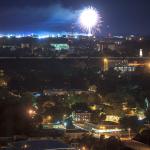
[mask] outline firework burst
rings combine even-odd
[[[81,27],[88,32],[88,35],[92,35],[95,31],[100,31],[100,27],[102,22],[101,17],[98,11],[93,7],[90,7],[83,9],[80,14],[79,18],[79,22]]]

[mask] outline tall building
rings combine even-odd
[[[107,58],[104,58],[103,63],[103,71],[108,71],[109,69],[109,62]]]
[[[7,87],[7,82],[5,76],[4,70],[0,69],[0,87]]]
[[[143,57],[143,49],[140,49],[139,52],[139,57]]]

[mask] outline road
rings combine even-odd
[[[150,146],[147,145],[137,141],[131,140],[129,141],[123,141],[123,142],[125,145],[126,146],[134,150],[150,150]]]
[[[134,150],[150,150],[150,146],[137,141],[131,140],[129,140],[128,134],[120,134],[122,137],[122,135],[126,135],[127,136],[121,139],[121,140],[125,145],[125,146],[130,148]],[[76,127],[90,132],[92,128],[91,126],[91,128],[87,128],[82,124],[74,124],[75,126]],[[100,136],[100,134],[96,133],[92,135],[96,138],[99,138]],[[106,135],[106,136],[110,136],[111,134],[107,133],[102,133]],[[116,135],[113,131],[112,134],[113,135]]]
[[[93,137],[98,138],[100,138],[101,135],[104,135],[106,139],[107,138],[108,138],[112,136],[120,137],[122,141],[123,140],[125,140],[123,139],[127,140],[129,139],[129,135],[128,133],[129,132],[127,132],[122,129],[113,128],[111,129],[97,129],[96,126],[95,128],[91,122],[87,127],[85,124],[78,124],[74,123],[74,125],[76,128],[84,130],[89,132],[92,133]],[[130,135],[131,136],[133,137],[133,133],[132,135]]]

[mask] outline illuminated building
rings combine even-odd
[[[62,50],[69,50],[70,46],[69,48],[69,45],[64,43],[65,44],[51,44],[51,45],[54,49],[55,50],[59,51]]]
[[[111,66],[112,65],[114,70],[117,71],[118,71],[122,73],[130,72],[134,72],[136,69],[136,67],[134,66],[130,66],[128,60],[116,60],[113,62],[111,62]],[[114,66],[113,64],[114,62]]]
[[[53,118],[49,115],[43,118],[43,124],[50,123],[52,119]]]
[[[120,118],[119,116],[111,115],[107,115],[105,121],[115,122],[118,123]]]
[[[108,45],[108,49],[113,50],[111,51],[116,50],[116,44],[114,43],[109,43]]]
[[[73,129],[75,130],[66,130],[65,135],[66,138],[67,136],[70,140],[74,139],[78,139],[82,137],[84,137],[85,133],[86,133],[88,132],[83,130],[77,129]],[[72,146],[74,147],[73,144]]]
[[[119,67],[114,67],[114,70],[119,71],[122,73],[127,72],[134,72],[136,68],[133,66],[117,66]]]
[[[30,44],[28,43],[21,43],[21,47],[22,49],[25,48],[30,48]]]
[[[89,108],[93,111],[97,110],[97,106],[95,105],[94,105]]]
[[[139,41],[142,41],[143,39],[143,37],[141,37],[140,36]]]
[[[140,49],[139,53],[139,57],[143,57],[143,49]]]
[[[0,87],[6,87],[7,86],[7,82],[3,79],[0,79]]]
[[[107,40],[109,41],[101,41],[96,44],[97,50],[97,51],[102,52],[106,49],[108,49],[112,51],[116,50],[118,48],[120,48],[118,47],[122,44],[120,43],[122,42],[118,41],[113,42],[115,41],[111,41]]]
[[[5,44],[7,45],[3,45],[2,47],[3,49],[7,49],[7,48],[11,50],[11,51],[15,51],[17,48],[17,46],[13,45]]]
[[[6,87],[7,86],[7,82],[5,78],[5,75],[4,70],[0,70],[0,87]]]
[[[72,115],[74,121],[82,123],[86,122],[90,122],[91,118],[91,113],[86,111],[75,111],[77,112],[73,112]]]
[[[97,89],[96,85],[91,85],[88,90],[90,92],[96,93]]]
[[[138,119],[141,120],[145,119],[146,118],[145,113],[144,111],[138,111],[137,114]]]
[[[108,71],[109,67],[109,63],[107,58],[104,58],[103,63],[103,69],[104,71]]]
[[[70,90],[56,89],[48,89],[50,90],[46,89],[43,91],[43,94],[47,96],[54,95],[61,95],[59,96],[64,95],[66,95],[70,93],[73,93],[78,95],[83,94],[88,94],[91,92],[89,91],[85,91],[78,89]]]

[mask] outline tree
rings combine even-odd
[[[120,140],[113,136],[109,138],[106,145],[106,149],[111,150],[120,150],[122,146],[122,144]]]
[[[98,124],[100,121],[100,115],[99,111],[94,111],[93,113],[92,111],[91,118],[91,122]]]
[[[105,114],[108,115],[113,115],[121,117],[123,117],[125,114],[122,109],[122,105],[118,103],[114,103],[112,104],[110,105],[112,106],[106,106],[106,108],[104,110]]]
[[[137,117],[138,116],[133,116],[129,117],[124,117],[120,119],[120,123],[122,127],[126,129],[130,128],[135,131],[138,131],[143,124],[143,122],[139,121]]]
[[[27,106],[32,107],[32,106],[34,102],[34,100],[33,102],[34,98],[30,92],[26,92],[25,94],[24,92],[21,98],[21,102],[22,104]]]
[[[79,95],[71,94],[69,94],[69,95],[65,97],[65,104],[71,108],[71,106],[77,103],[80,103],[85,102],[85,99]]]
[[[20,102],[16,101],[11,101],[5,100],[5,103],[0,103],[0,121],[0,126],[1,136],[11,136],[15,134],[30,134],[33,128],[32,119],[28,114],[26,110],[27,110],[27,107],[22,105]]]
[[[146,117],[147,120],[150,121],[150,106],[146,111],[145,113]]]
[[[87,98],[87,103],[90,104],[95,104],[100,105],[101,103],[101,99],[98,95],[94,93],[90,93],[87,97],[86,100]]]
[[[77,103],[73,105],[71,106],[73,107],[71,107],[73,111],[80,111],[78,110],[83,111],[90,111],[90,110],[87,104],[85,103],[80,102],[82,103]]]
[[[137,134],[134,139],[135,140],[143,143],[146,144],[150,145],[150,130],[148,129],[144,129],[144,130]]]

